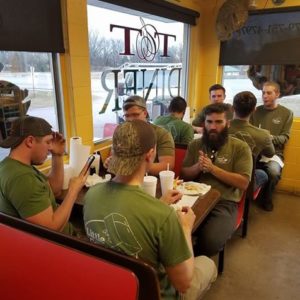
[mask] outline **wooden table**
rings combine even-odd
[[[194,204],[192,208],[196,216],[195,223],[194,222],[193,232],[198,228],[205,218],[209,213],[215,206],[219,200],[220,196],[220,192],[213,188],[211,190],[204,195],[199,197],[195,203]],[[82,210],[84,203],[84,196],[88,190],[88,188],[84,187],[79,194],[74,206],[74,210],[82,214]],[[58,199],[57,199],[60,203],[65,196],[67,192],[68,191],[64,190]]]

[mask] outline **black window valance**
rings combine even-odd
[[[61,5],[60,0],[26,0],[22,1],[18,0],[0,0],[0,50],[17,51],[44,52],[64,52],[61,12]]]
[[[289,7],[289,8],[255,11],[249,15],[247,22],[243,28],[234,34],[232,39],[221,43],[220,56],[220,65],[257,65],[290,64],[300,64],[300,7]]]
[[[131,1],[125,0],[101,0],[101,2],[105,2],[135,10],[150,14],[155,15],[177,21],[192,25],[196,25],[196,19],[200,16],[199,12],[186,8],[182,7],[166,1],[160,0],[129,0]]]

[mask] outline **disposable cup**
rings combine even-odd
[[[145,192],[154,197],[156,196],[156,195],[157,177],[153,176],[145,176],[141,187]]]
[[[164,196],[168,190],[172,190],[173,189],[173,185],[175,176],[175,173],[174,172],[169,170],[164,170],[166,171],[162,171],[159,173],[162,196]]]

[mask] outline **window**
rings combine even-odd
[[[88,5],[88,22],[92,89],[94,136],[94,142],[111,136],[115,127],[122,119],[122,103],[130,94],[138,94],[146,99],[150,120],[155,119],[158,115],[166,113],[169,102],[173,96],[185,96],[187,44],[188,33],[188,25],[183,23],[119,7],[112,9],[110,5],[99,1],[95,2],[88,1],[94,5]]]
[[[48,53],[20,52],[5,51],[0,51],[0,121],[1,135],[4,139],[9,133],[11,123],[16,117],[27,114],[44,118],[51,124],[54,130],[63,132],[63,127],[59,119],[60,115],[58,113],[60,105],[57,100],[56,93],[56,88],[54,84],[54,79],[57,75],[55,64],[56,64],[56,55]],[[0,148],[0,159],[7,155],[8,150]]]
[[[236,65],[232,66],[223,66],[223,84],[226,90],[226,102],[231,103],[235,94],[242,91],[250,91],[257,97],[258,105],[262,105],[262,94],[261,90],[263,82],[268,81],[276,81],[280,86],[281,90],[280,92],[281,96],[278,103],[288,108],[293,111],[295,117],[300,117],[300,65],[250,65],[252,66],[244,65]]]

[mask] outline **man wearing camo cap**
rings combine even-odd
[[[167,205],[178,201],[182,196],[177,190],[170,190],[165,197],[159,200],[145,193],[141,188],[144,176],[151,166],[156,153],[156,136],[153,127],[145,121],[140,120],[126,121],[117,127],[113,135],[112,156],[108,170],[116,175],[112,181],[91,187],[85,196],[84,215],[84,222],[87,235],[92,242],[98,243],[110,248],[144,260],[156,269],[160,282],[162,299],[178,299],[178,292],[184,293],[184,299],[188,300],[197,299],[209,286],[215,280],[217,272],[214,262],[205,256],[194,258],[192,249],[191,234],[195,216],[191,208],[187,208],[185,212],[180,211],[176,212],[173,208]]]

